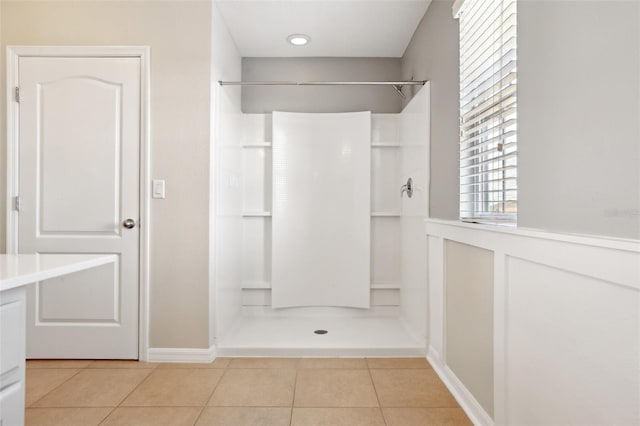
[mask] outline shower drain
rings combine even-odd
[[[321,335],[326,334],[329,332],[326,330],[318,329],[320,330],[315,330],[314,333],[317,334]]]

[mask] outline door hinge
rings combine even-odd
[[[20,212],[22,207],[22,201],[20,196],[15,196],[14,199],[14,210],[18,212]]]
[[[20,92],[19,87],[16,86],[14,90],[15,98],[15,102],[19,103],[20,101]]]

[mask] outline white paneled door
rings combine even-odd
[[[28,296],[27,358],[108,358],[133,359],[138,357],[139,196],[141,68],[140,58],[82,57],[20,57],[19,62],[19,227],[18,252],[23,253],[72,253],[115,254],[119,257],[116,263],[54,279],[42,281],[30,287]]]

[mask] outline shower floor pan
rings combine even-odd
[[[426,352],[425,342],[418,339],[406,326],[402,320],[396,317],[337,317],[333,318],[295,317],[241,317],[217,346],[217,356],[257,356],[343,357],[378,356],[424,356]],[[315,334],[315,330],[326,330],[327,334]]]

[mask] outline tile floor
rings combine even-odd
[[[115,361],[35,360],[27,362],[26,403],[26,425],[60,425],[64,426],[115,425],[148,426],[215,425],[235,426],[250,425],[274,426],[285,425],[305,426],[448,425],[470,425],[470,421],[426,361],[420,358],[301,358],[219,358],[211,364],[155,364],[131,361]]]

